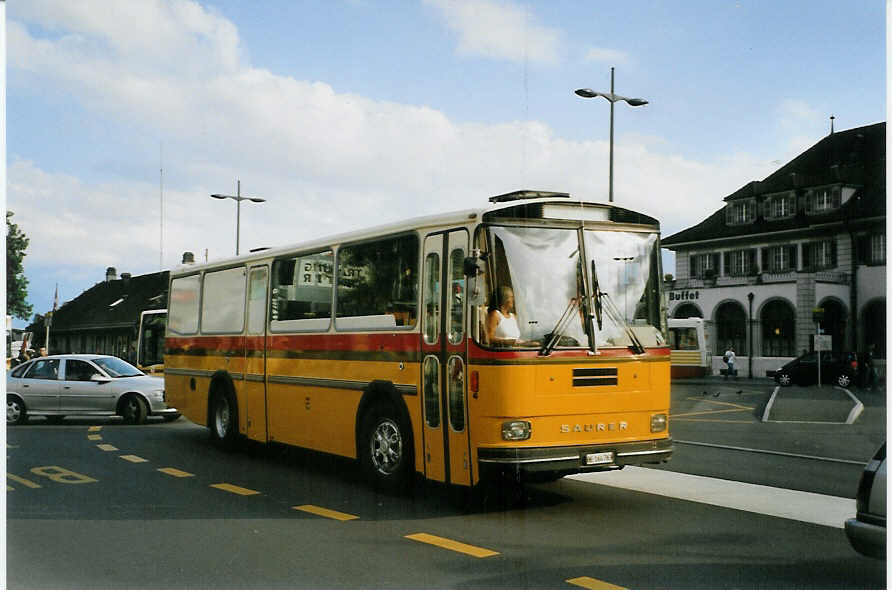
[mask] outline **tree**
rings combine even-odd
[[[24,276],[23,260],[26,255],[25,251],[30,243],[28,238],[10,218],[15,214],[11,211],[6,211],[6,268],[7,272],[6,287],[7,302],[6,307],[8,314],[26,321],[30,317],[32,310],[32,305],[27,303],[28,289],[28,279]]]

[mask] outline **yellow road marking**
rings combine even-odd
[[[102,426],[91,426],[88,428],[88,432],[97,432],[101,430],[102,428]]]
[[[97,445],[98,448],[104,451],[117,451],[118,449],[112,445],[110,444],[101,444]]]
[[[119,457],[130,462],[137,463],[148,462],[148,460],[138,456],[134,455],[123,455]]]
[[[25,486],[31,488],[40,488],[41,486],[31,481],[9,473],[7,473],[7,478],[12,480]],[[11,489],[8,485],[8,489]]]
[[[210,487],[216,488],[225,491],[241,495],[255,495],[261,492],[237,486],[231,484],[223,483],[213,484]]]
[[[7,444],[7,448],[10,449],[19,448],[19,446],[17,445],[12,445],[8,443]]]
[[[88,440],[94,441],[101,440],[102,440],[102,436],[97,434],[87,435]]]
[[[15,489],[11,486],[7,484],[7,491],[14,491]]]
[[[450,550],[481,558],[489,557],[499,555],[499,553],[491,550],[466,544],[456,541],[424,533],[415,533],[417,534],[406,535],[405,538],[441,547]]]
[[[195,475],[190,473],[173,468],[168,467],[166,468],[159,468],[158,471],[159,471],[172,476],[181,478],[186,477],[192,477]]]
[[[291,507],[295,510],[298,510],[341,521],[346,521],[360,518],[358,516],[332,510],[312,505],[303,505]]]
[[[578,577],[566,580],[567,583],[592,590],[628,590],[627,588],[615,585],[589,577]]]

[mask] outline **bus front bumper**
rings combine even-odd
[[[508,474],[536,479],[536,475],[543,476],[547,479],[577,473],[620,469],[626,465],[636,465],[650,463],[661,463],[669,460],[673,451],[673,443],[671,437],[646,441],[573,446],[549,447],[479,448],[478,453],[481,475],[484,479],[491,475]]]

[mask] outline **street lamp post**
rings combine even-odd
[[[241,196],[240,191],[240,180],[237,180],[237,195],[233,196],[234,195],[211,194],[210,197],[217,199],[231,199],[237,201],[237,215],[236,238],[236,256],[240,255],[239,254],[240,224],[240,208],[241,202],[246,200],[257,203],[265,202],[265,199],[257,197],[253,197]]]
[[[610,102],[609,153],[609,202],[613,202],[613,171],[614,167],[613,162],[614,128],[614,103],[618,101],[625,101],[631,106],[642,106],[648,104],[647,100],[640,98],[630,98],[618,95],[614,93],[614,67],[611,67],[611,84],[610,93],[597,92],[587,88],[577,89],[574,93],[583,98],[589,98],[602,97]]]

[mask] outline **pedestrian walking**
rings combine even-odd
[[[736,379],[736,373],[735,362],[736,356],[734,351],[733,346],[729,346],[728,350],[724,353],[723,360],[727,366],[725,377],[726,381],[732,374]]]

